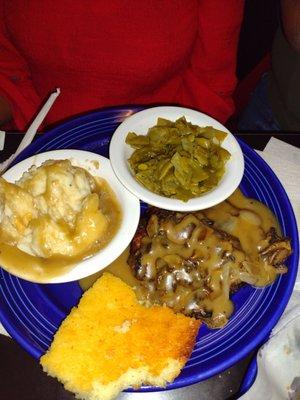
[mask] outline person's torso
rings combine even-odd
[[[177,76],[180,85],[180,72],[186,68],[198,31],[198,1],[171,0],[167,1],[151,0],[137,2],[133,0],[116,0],[109,2],[101,2],[92,0],[34,1],[7,0],[4,7],[6,27],[11,40],[28,63],[33,83],[38,93],[42,96],[59,86],[64,92],[63,102],[72,108],[71,113],[81,112],[83,103],[86,109],[98,108],[103,105],[122,104],[136,102],[140,99],[155,100],[155,92]],[[80,106],[76,106],[77,95],[84,96],[77,100]],[[173,90],[177,90],[175,81]]]
[[[279,29],[274,40],[272,52],[272,70],[270,76],[270,81],[269,94],[270,100],[275,116],[283,130],[287,130],[300,131],[300,54],[293,50],[285,38],[281,29]]]

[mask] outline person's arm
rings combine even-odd
[[[0,98],[0,127],[4,124],[10,121],[12,117],[11,109],[9,104],[7,100],[5,98],[1,97]]]
[[[298,52],[300,52],[300,0],[281,0],[281,5],[282,23],[285,36],[292,48]]]
[[[11,120],[15,129],[23,131],[29,123],[40,106],[40,100],[35,90],[31,81],[28,65],[22,56],[18,52],[9,39],[6,30],[4,14],[4,2],[0,2],[0,7],[0,126]]]
[[[197,96],[203,104],[199,104],[199,108],[208,113],[223,123],[230,117],[234,110],[234,106],[232,98],[232,94],[237,82],[236,74],[237,51],[240,29],[243,16],[244,0],[228,0],[224,1],[216,0],[199,0],[199,32],[195,45],[190,66],[184,77],[184,83],[190,98],[183,99],[183,103],[188,105],[197,103]],[[200,96],[207,98],[207,108]]]

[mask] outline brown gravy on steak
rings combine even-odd
[[[154,303],[165,304],[177,311],[203,319],[210,327],[221,327],[225,325],[233,311],[233,304],[229,297],[231,291],[237,288],[243,282],[262,287],[272,283],[278,274],[276,267],[269,262],[269,258],[260,255],[269,244],[267,239],[268,233],[272,227],[278,236],[280,232],[278,223],[274,215],[268,208],[258,201],[246,198],[238,189],[234,194],[221,204],[200,212],[180,214],[177,221],[175,217],[160,219],[153,213],[147,225],[147,235],[142,238],[142,245],[146,250],[141,253],[139,268],[129,266],[127,262],[129,251],[127,250],[106,269],[135,288],[138,298],[143,301]],[[100,274],[81,281],[83,289],[89,287]]]

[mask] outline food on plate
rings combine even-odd
[[[121,219],[121,209],[113,192],[105,181],[94,177],[86,170],[72,165],[70,160],[48,160],[38,167],[34,166],[24,173],[20,180],[15,183],[9,183],[0,177],[0,239],[1,261],[6,265],[11,263],[12,268],[27,268],[32,270],[33,275],[36,273],[40,274],[43,268],[45,273],[48,265],[48,273],[58,274],[59,268],[49,268],[61,264],[62,267],[80,260],[93,254],[108,244],[119,228]],[[19,261],[21,257],[21,266]]]
[[[201,127],[186,121],[185,117],[181,117],[174,122],[158,117],[157,124],[149,129],[147,135],[138,135],[133,132],[129,132],[125,142],[135,149],[128,161],[131,169],[137,181],[151,191],[160,195],[185,201],[203,194],[217,186],[225,171],[225,165],[231,154],[225,149],[220,146],[228,134],[212,127]]]
[[[41,357],[40,362],[45,372],[61,381],[67,390],[74,392],[77,398],[83,399],[106,400],[117,396],[120,391],[129,387],[137,388],[143,384],[148,384],[163,387],[174,380],[190,356],[199,327],[200,321],[178,314],[165,306],[154,306],[147,308],[139,303],[132,288],[119,279],[108,273],[104,273],[89,290],[84,293],[78,305],[63,322],[55,335],[54,339],[47,353]]]
[[[127,261],[129,257],[130,251],[129,245],[118,258],[117,258],[103,270],[98,271],[94,274],[87,276],[79,280],[79,284],[83,291],[85,291],[88,289],[94,284],[96,280],[102,276],[105,271],[119,278],[128,285],[133,288],[138,299],[139,300],[143,301],[144,297],[140,294],[139,290],[141,285],[141,281],[135,278],[131,268],[128,264]]]
[[[245,197],[239,189],[226,200],[215,207],[192,213],[178,213],[151,208],[141,222],[130,247],[105,270],[120,278],[134,289],[139,300],[148,304],[165,304],[175,310],[200,319],[213,329],[225,326],[235,307],[229,296],[246,283],[258,287],[262,287],[272,283],[278,275],[288,272],[283,262],[292,253],[290,239],[282,237],[278,223],[271,210],[259,201]],[[101,272],[94,276],[88,277],[80,282],[84,291],[100,276]]]
[[[225,325],[233,312],[233,304],[229,296],[243,284],[247,283],[258,287],[262,287],[272,283],[277,275],[288,272],[284,262],[291,253],[290,240],[281,236],[277,221],[269,209],[258,201],[244,197],[238,189],[232,196],[218,205],[200,212],[182,213],[150,208],[146,218],[142,221],[132,242],[128,261],[135,279],[141,282],[138,288],[140,297],[152,304],[165,304],[178,312],[203,320],[209,327],[218,328]]]

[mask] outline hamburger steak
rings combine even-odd
[[[203,320],[209,327],[218,328],[225,325],[233,311],[233,304],[230,299],[230,295],[246,282],[255,286],[264,286],[273,282],[278,274],[287,272],[284,262],[291,253],[290,239],[280,237],[275,227],[269,225],[267,230],[259,215],[250,210],[241,210],[225,200],[220,207],[216,206],[211,209],[192,213],[182,213],[150,208],[142,221],[131,244],[128,262],[135,277],[140,281],[144,291],[144,299],[152,304],[165,304],[176,311]],[[211,218],[219,215],[222,210],[221,222]]]

